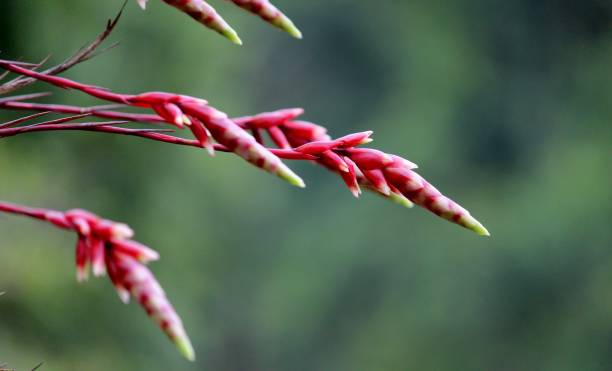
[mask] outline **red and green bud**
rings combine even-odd
[[[165,293],[153,275],[147,267],[131,257],[115,250],[112,250],[107,256],[107,264],[110,268],[109,273],[113,282],[119,288],[124,296],[126,290],[136,299],[146,312],[158,325],[177,347],[183,356],[192,361],[195,359],[195,354],[189,338],[184,328],[181,320],[172,305],[167,298]]]
[[[233,28],[217,13],[215,9],[206,2],[202,0],[162,0],[166,3],[189,15],[192,18],[198,22],[226,37],[235,44],[242,45],[242,42]]]
[[[302,34],[292,21],[267,0],[229,0],[240,7],[252,13],[257,15],[267,22],[285,31],[294,37],[300,39],[302,38]]]
[[[435,187],[430,184],[417,173],[407,168],[384,168],[384,173],[387,180],[396,187],[406,197],[416,204],[447,220],[462,226],[475,232],[480,235],[489,236],[489,233],[483,225],[470,215],[468,211],[450,199],[440,193]]]
[[[227,117],[227,115],[209,106],[202,106],[189,103],[185,103],[181,106],[190,115],[195,117],[203,123],[216,141],[254,165],[276,175],[294,185],[302,188],[305,187],[303,180],[284,164],[280,159],[261,144],[256,141],[253,137]]]

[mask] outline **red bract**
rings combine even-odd
[[[330,139],[323,127],[307,122],[289,120],[284,123],[274,122],[290,143],[294,146],[296,151],[316,156],[318,163],[339,174],[353,195],[358,198],[360,191],[360,185],[381,195],[410,208],[414,203],[424,208],[443,218],[473,231],[480,235],[488,236],[489,232],[465,209],[442,194],[413,170],[418,167],[413,163],[399,156],[387,154],[378,150],[353,147],[370,142],[372,132],[366,132],[353,134],[334,140]],[[269,131],[273,126],[267,126],[259,116],[258,121],[260,127],[267,127]],[[249,123],[248,118],[242,118],[245,124]],[[268,113],[268,117],[275,117],[273,113]]]
[[[148,314],[160,327],[186,358],[193,360],[195,355],[188,336],[185,331],[180,318],[168,300],[163,290],[153,275],[144,264],[159,259],[159,253],[131,239],[134,233],[128,225],[101,218],[87,211],[78,209],[62,212],[53,210],[28,208],[17,205],[0,202],[0,211],[27,216],[49,222],[60,228],[73,231],[77,234],[76,254],[77,280],[81,282],[87,279],[90,265],[95,276],[101,276],[107,272],[122,301],[127,303],[130,294],[135,297]]]

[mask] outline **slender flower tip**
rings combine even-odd
[[[481,236],[489,237],[490,235],[489,231],[477,220],[469,214],[467,215],[463,215],[459,220],[459,224],[470,230],[471,230]]]
[[[300,188],[305,188],[306,186],[303,180],[289,168],[283,165],[276,173],[280,178],[286,181],[292,185],[296,186]]]
[[[193,347],[187,335],[184,336],[175,340],[175,344],[179,352],[187,359],[192,362],[196,361],[195,360],[195,352]]]
[[[282,16],[279,21],[277,25],[279,27],[285,31],[291,36],[297,39],[302,39],[303,37],[302,33],[288,17],[284,16]]]
[[[414,207],[414,203],[404,196],[400,194],[393,192],[392,191],[389,195],[389,199],[394,202],[398,204],[407,208],[412,208]]]
[[[227,38],[232,42],[237,45],[243,45],[243,43],[236,31],[231,28],[229,28],[222,31],[221,30],[221,34]]]

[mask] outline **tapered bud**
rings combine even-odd
[[[188,103],[182,105],[183,109],[188,111],[189,115],[194,116],[204,124],[210,132],[214,139],[225,146],[230,150],[256,166],[276,175],[294,185],[302,188],[305,187],[304,181],[290,169],[275,155],[258,142],[250,135],[231,120],[223,113],[209,106],[195,106]]]
[[[342,178],[353,195],[354,197],[358,198],[361,193],[361,190],[357,181],[356,168],[355,164],[347,157],[343,158],[347,165],[349,172],[341,172],[340,174]]]
[[[113,270],[109,270],[109,274],[115,275],[113,282],[119,282],[122,288],[127,289],[130,293],[140,304],[146,312],[159,326],[176,346],[183,356],[192,361],[196,358],[193,348],[184,328],[180,318],[166,296],[164,291],[148,268],[130,257],[119,252],[113,250],[112,255]]]
[[[363,174],[365,179],[371,183],[372,187],[377,191],[386,196],[388,196],[391,194],[391,190],[385,178],[383,173],[381,169],[376,169],[368,170],[361,168]]]
[[[430,184],[418,174],[411,170],[404,168],[385,168],[384,173],[388,181],[394,185],[405,196],[418,205],[447,220],[462,226],[475,232],[480,235],[489,236],[489,233],[483,225],[470,215],[468,211],[450,199],[440,193],[435,187]]]
[[[295,38],[302,39],[302,34],[292,21],[267,0],[230,0],[235,4],[244,9],[259,16],[267,22],[285,31]]]
[[[162,0],[166,3],[189,15],[191,17],[198,22],[226,37],[235,44],[242,45],[242,42],[235,31],[229,25],[216,11],[216,10],[203,0]]]
[[[341,156],[330,150],[320,153],[320,158],[323,163],[330,169],[335,171],[349,173],[349,167],[345,161]]]
[[[165,103],[161,104],[158,104],[150,106],[155,112],[167,122],[176,126],[179,128],[183,128],[186,123],[185,116],[178,106],[172,103]]]
[[[201,147],[206,149],[210,156],[214,156],[215,152],[214,147],[212,140],[211,134],[201,121],[194,117],[189,117],[191,124],[190,128],[192,132],[198,141],[200,146]]]

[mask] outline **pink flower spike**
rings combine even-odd
[[[133,297],[137,300],[149,316],[149,317],[155,321],[177,347],[181,354],[191,361],[195,360],[195,354],[191,343],[180,318],[171,304],[168,300],[164,291],[148,268],[130,257],[114,250],[112,254],[112,259],[116,266],[116,276],[122,286],[128,289]]]
[[[416,204],[449,221],[469,229],[482,236],[489,236],[490,234],[483,225],[470,215],[468,211],[450,199],[443,195],[433,186],[414,171],[404,168],[385,168],[384,173],[388,181],[394,185],[402,194]]]

